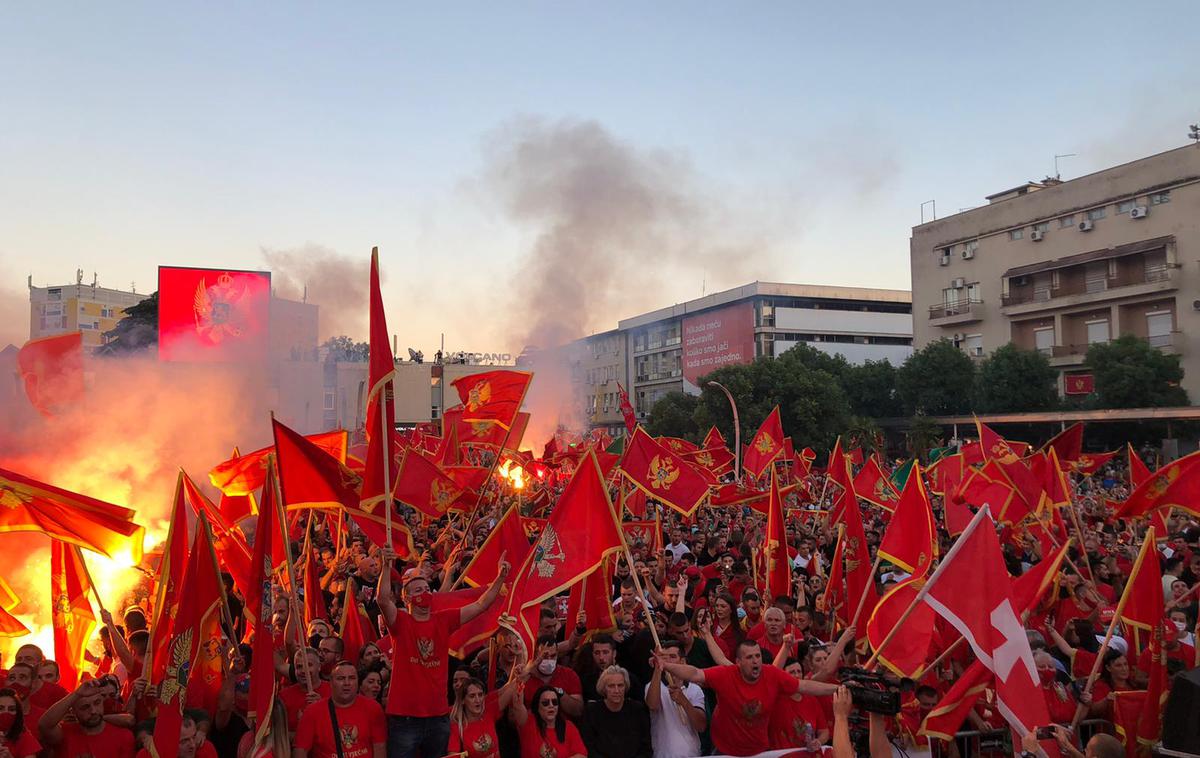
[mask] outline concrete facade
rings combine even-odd
[[[41,287],[34,287],[30,278],[28,285],[30,296],[30,340],[80,330],[85,352],[92,352],[104,343],[103,333],[112,329],[124,315],[126,309],[145,299],[148,295],[100,287],[95,281],[90,285],[82,283],[81,271],[75,284]]]
[[[1041,350],[1060,371],[1060,391],[1064,389],[1062,377],[1080,373],[1088,345],[1129,333],[1145,338],[1161,350],[1180,354],[1185,373],[1184,386],[1193,402],[1200,398],[1200,196],[1200,148],[1190,145],[1067,181],[1031,182],[989,197],[989,204],[914,227],[910,243],[915,346],[919,348],[938,338],[949,338],[974,358],[981,358],[1010,341],[1021,347]]]

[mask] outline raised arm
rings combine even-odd
[[[460,613],[460,625],[466,624],[484,612],[498,598],[504,582],[508,575],[511,567],[505,557],[507,553],[502,553],[499,560],[499,572],[496,579],[492,582],[485,593],[476,601],[461,608]]]
[[[384,548],[382,552],[382,568],[377,585],[376,602],[381,614],[389,628],[394,625],[398,611],[395,601],[391,577],[396,555],[394,551]]]
[[[842,634],[834,645],[822,666],[814,674],[812,678],[817,681],[834,681],[837,670],[840,666],[845,649],[856,637],[856,626],[849,626]]]
[[[682,680],[691,682],[705,687],[706,681],[704,671],[700,669],[685,663],[673,663],[665,661],[662,657],[660,653],[656,652],[655,654],[663,671]]]

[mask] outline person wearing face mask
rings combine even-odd
[[[41,745],[26,726],[21,704],[15,692],[10,688],[0,689],[0,758],[30,758],[37,755],[41,750]]]
[[[1070,724],[1074,717],[1077,707],[1076,701],[1064,685],[1058,681],[1058,669],[1052,656],[1044,650],[1038,650],[1033,656],[1039,679],[1039,683],[1051,722]]]
[[[537,638],[536,653],[526,665],[526,670],[529,676],[529,686],[525,688],[527,700],[526,706],[533,708],[532,698],[535,690],[544,686],[553,688],[559,700],[559,705],[564,715],[574,719],[579,717],[583,711],[582,685],[579,676],[567,666],[558,666],[556,646],[553,638],[546,636]]]
[[[397,607],[392,585],[392,569],[397,557],[393,551],[384,550],[376,597],[379,610],[393,642],[392,678],[398,685],[389,687],[386,711],[388,719],[388,758],[412,758],[417,755],[440,756],[446,753],[450,735],[449,715],[450,707],[446,684],[449,678],[449,639],[452,632],[482,614],[499,596],[511,568],[503,553],[500,558],[497,577],[479,599],[462,607],[433,611],[429,580],[418,571],[410,570],[403,579],[402,593],[408,610],[401,610]]]
[[[88,681],[50,707],[42,717],[39,724],[39,740],[44,747],[61,756],[103,756],[107,758],[132,758],[134,754],[134,739],[131,731],[108,723],[104,720],[103,697],[100,688],[95,681]],[[64,722],[69,711],[75,717],[73,722]]]

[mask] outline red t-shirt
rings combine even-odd
[[[386,714],[418,717],[442,716],[449,712],[447,689],[448,673],[448,642],[450,635],[459,625],[461,609],[456,608],[433,612],[427,621],[418,621],[406,611],[397,610],[395,622],[388,630],[395,646],[395,651]]]
[[[373,700],[360,695],[350,705],[336,708],[343,758],[359,758],[373,754],[375,745],[384,745],[387,741],[387,729],[385,716],[382,707]],[[333,727],[329,712],[329,698],[324,698],[310,706],[303,712],[293,747],[306,751],[315,758],[336,758],[338,753],[333,734]]]
[[[279,697],[285,708],[288,718],[288,726],[289,732],[297,731],[300,716],[309,705],[307,698],[308,692],[306,687],[302,684],[295,684],[280,690]],[[316,694],[322,698],[328,698],[331,694],[328,682],[321,682],[315,689]]]
[[[1167,650],[1167,658],[1182,663],[1185,669],[1189,669],[1194,666],[1195,658],[1195,649],[1192,645],[1181,643],[1173,650]],[[1137,657],[1136,668],[1145,674],[1149,674],[1152,661],[1151,649],[1148,645]]]
[[[1041,686],[1051,724],[1070,724],[1073,720],[1077,707],[1077,703],[1065,686],[1057,682]]]
[[[61,726],[63,740],[54,753],[60,758],[133,758],[135,751],[134,735],[130,730],[105,723],[99,734],[87,735],[77,723],[63,722]]]
[[[557,733],[552,729],[548,729],[544,735],[539,732],[535,716],[531,712],[519,732],[521,758],[568,758],[574,755],[589,755],[576,726],[569,721],[565,721],[565,740],[560,743],[557,738]]]
[[[42,748],[40,744],[27,727],[26,727],[18,738],[15,743],[6,745],[14,758],[32,758],[38,754]]]
[[[746,682],[736,665],[703,668],[706,685],[717,694],[717,705],[712,717],[711,734],[713,744],[723,753],[748,756],[769,749],[768,721],[778,696],[795,694],[800,682],[777,667],[764,665],[758,680],[752,683]]]
[[[451,719],[450,730],[449,753],[465,753],[466,758],[499,758],[499,744],[495,723],[499,718],[498,699],[493,692],[485,700],[484,712],[478,720],[459,723]]]
[[[789,697],[778,698],[771,712],[769,724],[770,747],[774,749],[779,749],[795,747],[805,748],[808,740],[816,737],[819,732],[828,728],[828,722],[817,698],[805,695],[799,700]]]
[[[211,742],[206,740],[199,747],[196,752],[196,758],[217,758],[217,754],[215,748]],[[151,755],[147,749],[143,748],[137,752],[135,758],[151,758]],[[253,732],[249,732],[251,738],[253,738]]]
[[[56,683],[46,682],[39,689],[30,694],[30,703],[43,709],[47,709],[69,694],[66,690]]]
[[[549,680],[543,681],[536,671],[524,688],[524,697],[527,708],[532,709],[534,695],[540,687],[545,686],[561,688],[565,694],[578,696],[582,697],[582,686],[580,678],[575,671],[563,665],[558,665]]]

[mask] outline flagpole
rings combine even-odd
[[[1083,692],[1090,695],[1107,651],[1117,626],[1120,622],[1123,610],[1129,599],[1135,578],[1142,567],[1148,549],[1154,549],[1154,527],[1150,525],[1143,540],[1143,544],[1118,603],[1112,619],[1109,624],[1103,641],[1098,651],[1085,685]],[[1080,703],[1071,724],[1072,734],[1076,730],[1086,711],[1086,706]]]
[[[718,382],[714,381],[709,381],[707,386],[712,386],[721,390],[725,395],[729,402],[731,407],[735,437],[735,445],[734,449],[735,457],[735,482],[740,484],[741,480],[741,462],[740,425],[737,407],[733,397],[729,390],[725,386]]]
[[[76,556],[80,563],[95,597],[98,606],[102,613],[105,612],[105,607],[98,591],[98,589],[90,573],[90,571],[79,547],[75,545],[70,546],[75,552]]]
[[[309,693],[314,692],[307,654],[307,645],[304,635],[304,631],[300,626],[300,610],[297,598],[297,587],[290,542],[286,529],[286,523],[282,517],[282,497],[275,455],[271,452],[268,456],[268,466],[270,482],[273,489],[276,511],[276,519],[279,523],[288,582],[290,614],[297,623],[296,627],[299,637],[302,667],[305,679],[305,685]],[[385,478],[388,465],[391,461],[385,461]],[[387,566],[383,570],[390,570]]]
[[[976,514],[955,543],[947,553],[931,576],[929,577],[884,639],[874,651],[864,666],[868,670],[872,668],[884,648],[897,635],[903,624],[928,594],[932,586],[936,583],[945,567],[951,564],[951,560],[964,543],[963,536],[971,533],[986,516],[990,523],[990,511],[986,503]]]
[[[386,547],[389,553],[394,552],[392,529],[392,514],[393,504],[390,478],[392,430],[388,428],[386,404],[390,382],[392,391],[394,394],[394,382],[385,379],[384,385],[380,389],[379,398],[381,426],[381,442],[383,454],[382,471],[384,488],[386,543]],[[391,570],[389,565],[385,570]]]

